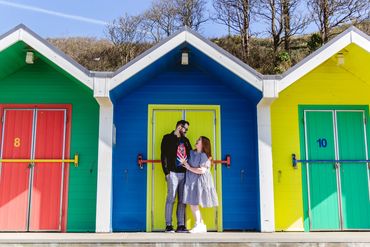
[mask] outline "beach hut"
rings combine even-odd
[[[231,156],[231,167],[215,164],[212,169],[220,203],[219,208],[203,210],[206,223],[210,231],[239,230],[259,231],[272,221],[262,220],[269,205],[260,210],[260,186],[258,141],[257,106],[263,96],[263,80],[261,75],[242,62],[213,43],[187,28],[183,28],[144,53],[114,73],[110,79],[110,96],[114,110],[112,181],[113,186],[112,199],[112,231],[163,231],[165,227],[164,210],[166,191],[165,181],[160,162],[160,145],[163,135],[174,131],[177,120],[185,119],[190,122],[188,137],[193,145],[200,134],[211,138],[214,160],[225,161]],[[109,200],[100,202],[103,208],[109,208]],[[142,167],[138,167],[138,154],[141,154],[139,161]],[[192,227],[189,219],[187,225]],[[107,179],[105,185],[110,186]],[[101,224],[109,225],[107,221]],[[188,219],[191,217],[188,210]]]
[[[97,178],[98,164],[98,151],[102,148],[99,139],[99,104],[94,95],[103,97],[102,87],[97,86],[94,94],[95,80],[90,72],[68,57],[23,25],[19,25],[0,37],[0,141],[0,177],[0,231],[37,231],[74,232],[95,231]]]
[[[271,109],[273,167],[275,213],[275,231],[325,231],[370,230],[369,154],[370,148],[369,142],[370,138],[369,116],[370,94],[370,37],[352,26],[289,70],[280,78],[278,87],[279,97],[272,102]]]

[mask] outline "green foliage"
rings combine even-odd
[[[310,51],[314,51],[318,49],[318,48],[322,46],[323,42],[322,38],[321,38],[320,34],[316,33],[313,33],[309,38],[309,40],[307,42],[307,47],[308,47]]]
[[[288,52],[284,51],[280,52],[277,56],[278,61],[281,62],[289,62],[290,60],[290,56]]]
[[[274,69],[273,73],[276,74],[280,74],[284,72],[291,67],[291,61],[290,54],[286,51],[281,51],[281,52],[277,54],[276,58],[277,66],[274,67]]]

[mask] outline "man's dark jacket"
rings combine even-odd
[[[178,146],[181,140],[184,144],[186,149],[188,159],[190,156],[190,150],[192,149],[191,145],[189,141],[185,136],[181,136],[180,138],[175,135],[174,131],[169,134],[164,135],[161,144],[161,159],[163,171],[165,175],[169,174],[171,172],[170,171],[178,173],[185,173],[186,169],[183,167],[176,167],[177,151]]]

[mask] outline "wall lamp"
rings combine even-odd
[[[26,53],[25,62],[28,64],[33,64],[34,62],[34,52],[30,51],[27,51]]]
[[[188,65],[189,63],[189,50],[186,48],[184,48],[180,51],[182,52],[181,55],[181,65]]]

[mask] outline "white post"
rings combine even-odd
[[[260,218],[261,232],[275,232],[274,206],[274,194],[273,175],[272,152],[271,123],[271,113],[270,109],[272,103],[277,96],[276,84],[276,80],[266,80],[263,84],[263,92],[264,96],[262,100],[258,103],[257,108],[258,134],[259,167],[259,177],[260,199]]]
[[[100,105],[99,122],[99,134],[98,157],[97,189],[96,214],[96,232],[112,232],[112,142],[113,135],[113,105],[109,97],[108,83],[106,78],[94,78],[94,96],[99,104]]]

